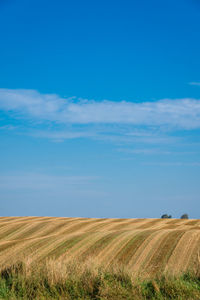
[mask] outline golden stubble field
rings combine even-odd
[[[27,259],[33,262],[39,262],[47,260],[56,260],[62,264],[75,260],[81,263],[93,260],[99,265],[105,267],[113,266],[117,265],[124,266],[135,274],[139,274],[151,276],[161,272],[165,272],[175,274],[195,269],[197,265],[200,251],[200,220],[160,219],[112,219],[76,218],[35,217],[0,217],[0,265],[2,266],[20,260]]]

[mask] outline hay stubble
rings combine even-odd
[[[105,219],[71,218],[35,217],[0,217],[0,266],[14,259],[18,260],[20,256],[27,257],[34,261],[40,261],[47,258],[63,261],[67,261],[71,259],[79,261],[85,261],[91,258],[98,260],[98,263],[105,266],[119,264],[124,265],[137,274],[145,271],[149,275],[161,272],[167,272],[178,273],[194,267],[200,250],[200,220],[183,220],[173,219],[169,220],[155,219]]]

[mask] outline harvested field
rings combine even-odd
[[[81,262],[93,259],[99,264],[106,267],[118,264],[125,266],[131,271],[138,275],[153,276],[159,273],[167,272],[174,274],[189,270],[194,270],[200,253],[200,220],[157,219],[107,219],[73,218],[35,217],[0,217],[0,265],[2,266],[24,258],[29,258],[32,262],[42,261],[46,259],[53,259],[64,262],[68,262],[74,259]]]

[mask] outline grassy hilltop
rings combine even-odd
[[[0,295],[2,299],[7,297],[9,292],[13,291],[10,297],[14,299],[16,295],[20,296],[20,285],[23,298],[36,297],[35,291],[40,291],[39,286],[32,291],[33,286],[43,282],[43,288],[48,290],[49,294],[44,299],[53,299],[63,294],[64,299],[132,299],[130,295],[139,300],[142,294],[144,299],[168,299],[162,287],[175,285],[174,292],[178,286],[179,293],[185,287],[187,291],[182,294],[182,299],[190,299],[185,296],[193,293],[193,299],[200,299],[200,286],[197,275],[195,278],[185,274],[174,283],[174,279],[168,279],[174,275],[178,276],[183,273],[189,272],[198,273],[200,244],[200,220],[158,219],[104,219],[37,217],[1,217],[0,222],[0,262],[1,274]],[[14,293],[15,289],[12,285],[18,283],[18,295]],[[148,281],[137,285],[138,278]],[[63,293],[66,287],[66,279],[70,292]],[[12,290],[6,285],[11,282]],[[175,300],[180,295],[175,293]],[[53,284],[55,295],[51,290]],[[159,281],[153,280],[160,277]],[[94,290],[97,294],[94,298]],[[28,290],[31,294],[26,295]],[[86,286],[88,281],[90,286]],[[79,292],[83,290],[88,292]],[[47,287],[44,282],[48,283]]]

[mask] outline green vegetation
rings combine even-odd
[[[189,219],[188,213],[187,215],[186,213],[182,215],[181,218],[182,219]]]
[[[161,299],[185,299],[190,300],[200,299],[200,277],[197,275],[185,274],[178,277],[171,277],[162,275],[154,279],[136,279],[127,270],[118,268],[114,269],[104,269],[88,265],[67,264],[61,268],[58,264],[55,266],[54,262],[47,262],[49,263],[38,265],[31,265],[23,263],[17,263],[12,266],[3,267],[0,272],[0,299],[90,299]]]
[[[107,300],[128,299],[175,299],[190,300],[200,299],[200,220],[158,219],[88,219],[78,218],[74,219],[62,218],[11,218],[0,219],[0,299],[85,299],[103,299]]]
[[[172,217],[173,216],[166,214],[164,214],[160,217],[163,219],[171,219]]]
[[[163,219],[171,219],[172,217],[173,216],[166,214],[164,214],[160,217]],[[186,213],[184,214],[179,218],[182,219],[189,219],[188,213],[187,215]]]

